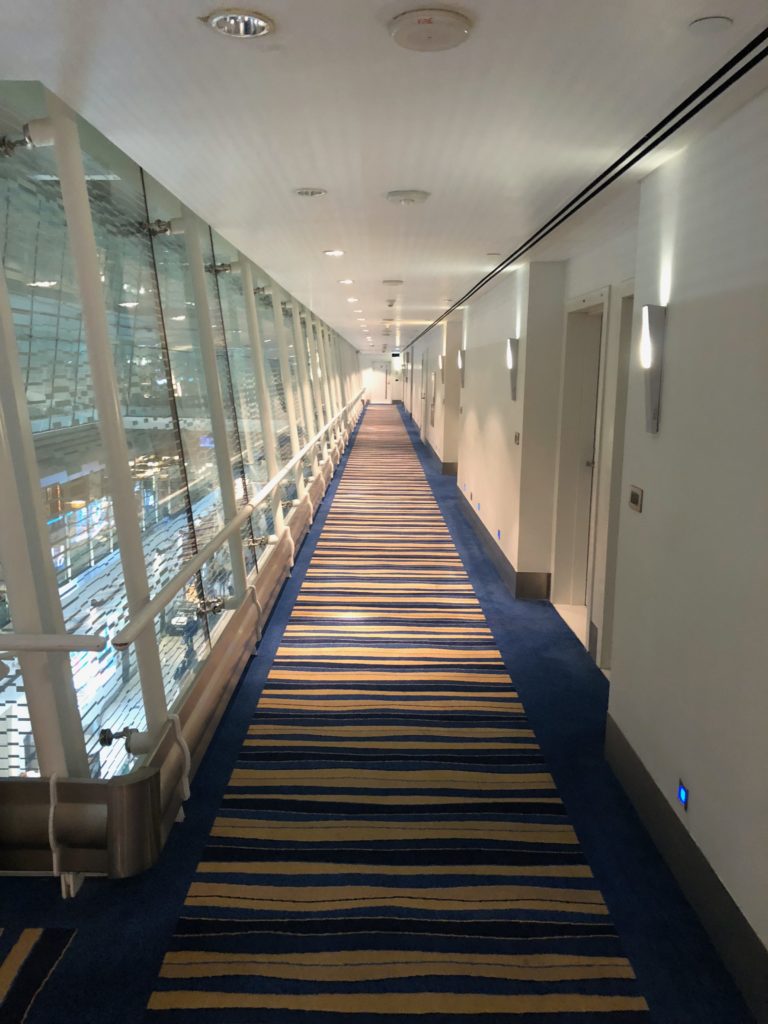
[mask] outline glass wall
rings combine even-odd
[[[84,279],[83,265],[75,267],[56,147],[11,145],[0,159],[0,249],[13,320],[15,353],[24,385],[57,592],[67,632],[114,636],[130,618],[125,583],[126,573],[144,575],[150,595],[158,594],[268,480],[263,423],[268,416],[273,426],[278,467],[293,457],[287,392],[293,396],[294,427],[301,447],[328,416],[324,406],[319,417],[312,382],[319,370],[305,342],[311,313],[302,311],[300,332],[294,332],[292,301],[273,302],[274,285],[266,273],[252,265],[259,338],[250,335],[240,268],[245,258],[87,123],[76,121],[96,250],[98,280]],[[264,502],[234,541],[221,545],[154,621],[167,706],[174,709],[208,657],[218,630],[241,598],[233,558],[249,574],[266,554],[258,540],[275,532],[268,502]],[[101,729],[147,728],[134,646],[120,652],[110,642],[102,653],[73,653],[72,670],[92,776],[105,777],[131,770],[134,763],[121,744],[101,746]],[[80,287],[95,288],[101,299],[116,383],[113,407],[128,449],[127,466],[109,465],[96,395],[88,344]],[[0,653],[0,776],[35,773],[37,765],[18,662]],[[28,121],[48,116],[46,93],[39,85],[0,84],[0,136],[18,142]],[[115,512],[114,481],[119,477],[130,481],[145,565],[125,566]],[[11,630],[12,601],[0,573],[0,635]],[[308,409],[298,360],[302,359],[313,407]],[[264,372],[268,407],[259,405],[259,375]],[[297,496],[293,477],[282,491],[287,505]],[[278,326],[282,326],[285,362],[280,359]]]

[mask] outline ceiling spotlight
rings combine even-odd
[[[393,40],[402,47],[419,52],[431,52],[449,49],[459,45],[467,39],[472,27],[472,22],[465,15],[453,10],[428,8],[404,12],[391,20],[388,27]]]
[[[417,189],[404,189],[400,190],[392,190],[385,194],[388,201],[402,205],[414,205],[424,203],[429,198],[430,193],[426,191]]]
[[[337,282],[341,285],[351,285],[355,282],[351,279],[342,279]]]
[[[728,30],[734,23],[732,17],[721,15],[699,17],[688,24],[689,29],[694,32],[701,35],[707,34],[708,35]]]
[[[350,297],[346,300],[350,303],[355,303],[360,300],[359,299],[355,297]]]
[[[300,197],[307,198],[317,198],[327,195],[327,190],[317,187],[304,187],[295,189],[295,194]]]
[[[354,312],[357,313],[361,313],[363,312],[362,308],[358,309],[355,309]]]
[[[219,33],[232,38],[257,38],[268,34],[274,31],[274,22],[261,13],[235,8],[228,8],[215,10],[200,20]]]
[[[395,287],[400,286],[404,284],[404,280],[394,279],[386,279],[381,282],[386,286],[390,286]]]
[[[341,257],[345,255],[344,250],[336,249],[330,250],[324,250],[324,255],[331,257]]]

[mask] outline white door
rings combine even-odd
[[[587,601],[587,583],[589,562],[592,498],[595,458],[597,402],[602,322],[602,309],[596,312],[572,312],[567,319],[565,356],[562,395],[552,598],[554,603],[585,606]]]
[[[374,360],[366,373],[365,384],[368,390],[369,400],[373,403],[391,403],[389,373],[389,362],[385,360]]]

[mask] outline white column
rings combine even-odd
[[[279,471],[273,418],[266,381],[263,340],[261,334],[255,297],[253,276],[251,264],[245,256],[239,253],[239,262],[251,350],[256,380],[261,423],[268,479],[274,478]],[[284,518],[278,490],[273,493],[272,502],[272,510],[275,529],[278,534],[282,532],[284,525]]]
[[[322,374],[317,336],[317,330],[312,313],[307,309],[306,314],[307,335],[311,368],[311,377],[319,424],[318,429],[323,427],[325,420],[323,415],[322,386],[321,378]],[[322,461],[325,461],[328,454],[329,442],[327,435],[324,436]],[[331,419],[330,406],[326,405],[326,418]]]
[[[126,592],[129,616],[135,616],[150,598],[142,539],[121,409],[121,404],[100,276],[100,270],[76,120],[73,112],[57,98],[48,94],[62,196],[69,232],[70,247],[79,287],[86,343],[101,436],[104,448]],[[148,731],[152,742],[167,720],[167,707],[155,630],[146,629],[135,645]]]
[[[296,456],[301,448],[299,440],[296,409],[291,377],[288,346],[290,344],[285,326],[283,311],[283,303],[288,301],[282,289],[276,282],[272,281],[272,292],[275,329],[286,410],[289,426],[289,432],[292,457]],[[299,498],[303,497],[305,490],[305,485],[301,466],[297,465],[294,473],[297,494]]]
[[[202,224],[192,211],[183,206],[183,219],[186,248],[194,297],[203,368],[208,398],[215,457],[220,486],[223,512],[227,523],[235,517],[238,511],[234,486],[233,465],[217,363],[216,347],[211,320],[211,312],[207,289],[206,276],[200,232]],[[242,538],[239,532],[231,536],[228,543],[232,568],[235,597],[239,601],[244,598],[246,587],[246,575]]]
[[[52,560],[25,391],[18,362],[17,345],[5,277],[0,267],[0,482],[0,553],[15,632],[38,634],[65,634],[65,624]],[[68,654],[19,654],[28,709],[41,774],[88,778],[89,771],[84,738]]]
[[[299,305],[296,299],[291,299],[293,320],[294,349],[296,356],[297,371],[303,400],[306,429],[309,437],[313,436],[321,426],[320,419],[315,410],[309,378],[307,358],[307,347],[301,324],[301,313]],[[318,472],[316,448],[312,449],[312,470],[313,476]]]
[[[329,376],[328,364],[325,351],[325,340],[324,325],[318,322],[317,329],[317,343],[322,376],[321,382],[323,387],[326,402],[326,406],[329,420],[334,417],[338,410],[332,397],[331,384]],[[339,428],[335,424],[332,433],[335,439]]]

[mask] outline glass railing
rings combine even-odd
[[[355,351],[157,182],[85,122],[71,114],[36,84],[0,84],[0,136],[10,141],[0,162],[0,242],[5,286],[0,296],[12,318],[14,334],[2,342],[25,400],[20,428],[30,442],[3,453],[14,471],[9,492],[19,511],[5,522],[0,550],[30,545],[22,477],[32,475],[47,569],[35,581],[35,594],[65,633],[114,637],[150,601],[186,572],[186,579],[143,636],[143,646],[72,652],[56,679],[59,690],[69,687],[90,776],[106,778],[132,770],[136,762],[122,744],[101,745],[103,730],[152,730],[152,721],[182,701],[242,596],[243,584],[270,556],[276,532],[275,509],[281,521],[301,499],[316,467],[316,448],[301,450],[334,415],[333,392],[359,391]],[[0,654],[0,778],[39,773],[35,728],[25,698],[24,658]],[[13,630],[13,602],[22,600],[23,582],[18,570],[0,577],[0,636]],[[25,124],[52,117],[62,126],[55,145],[25,145]],[[239,511],[248,509],[236,532],[193,569],[189,568]],[[279,499],[250,504],[280,468],[293,465],[279,484]],[[320,340],[331,339],[347,355],[324,366]],[[154,674],[163,699],[145,712],[145,695]],[[94,363],[93,337],[101,330],[109,360]],[[61,725],[61,744],[72,743],[72,721]],[[127,518],[139,547],[126,545]]]

